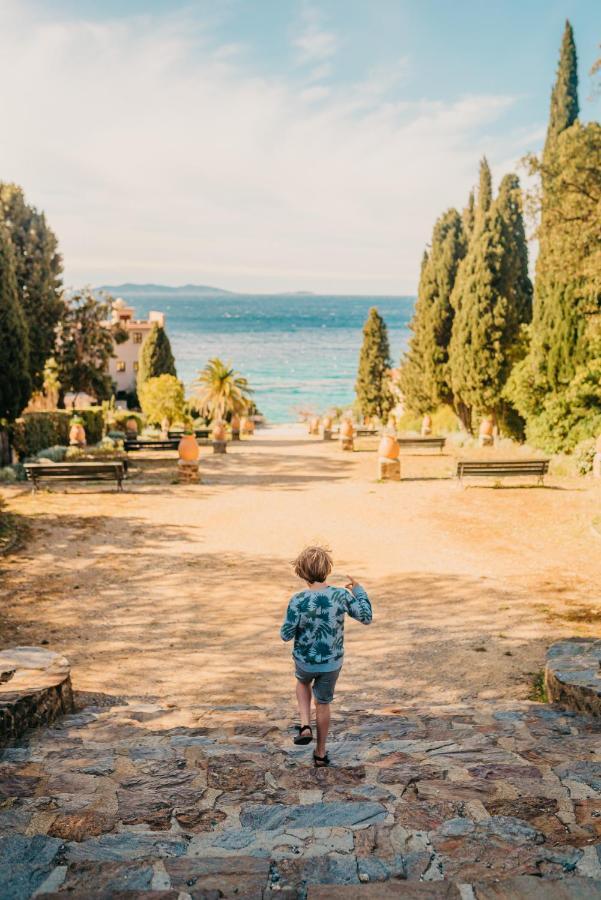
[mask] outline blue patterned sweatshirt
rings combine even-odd
[[[293,595],[289,602],[285,620],[280,631],[281,638],[286,642],[294,639],[293,658],[305,670],[310,672],[331,671],[340,668],[343,662],[344,646],[344,622],[346,614],[366,625],[372,622],[372,610],[370,601],[366,592],[362,586],[356,583],[352,590],[328,585],[317,590],[305,589]]]

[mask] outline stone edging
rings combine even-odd
[[[555,643],[548,649],[545,673],[545,682],[549,699],[573,710],[595,716],[601,716],[601,641],[588,638],[573,638]]]
[[[30,728],[49,723],[61,714],[73,711],[73,697],[70,676],[70,667],[66,658],[46,649],[34,647],[17,647],[0,652],[0,747],[5,746]]]

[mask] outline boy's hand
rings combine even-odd
[[[353,576],[347,575],[346,577],[348,580],[346,587],[347,589],[352,591],[354,587],[358,584],[358,582]]]

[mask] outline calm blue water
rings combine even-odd
[[[334,405],[343,406],[352,402],[364,321],[371,306],[376,305],[388,326],[393,363],[397,364],[408,337],[407,327],[413,310],[414,298],[405,297],[281,296],[237,295],[215,298],[155,294],[143,298],[123,291],[123,297],[134,305],[137,317],[145,317],[152,308],[166,313],[166,327],[175,357],[179,377],[190,387],[198,372],[211,357],[217,356],[228,362],[249,379],[258,407],[271,422],[293,421],[299,408],[321,412]]]

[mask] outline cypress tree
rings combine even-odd
[[[474,229],[482,226],[485,217],[491,207],[493,194],[492,191],[492,177],[489,165],[486,157],[483,157],[480,163],[479,174],[479,180],[477,204],[474,216]]]
[[[469,242],[474,231],[475,219],[475,198],[474,191],[471,190],[468,197],[468,202],[462,213],[462,220],[465,238]]]
[[[558,177],[556,161],[559,137],[576,122],[578,114],[578,88],[577,57],[572,28],[568,20],[563,34],[556,79],[552,90],[549,121],[541,166],[542,198],[541,224],[539,231],[539,253],[537,261],[533,317],[532,362],[536,382],[541,395],[562,390],[573,377],[576,365],[583,359],[582,338],[585,328],[578,302],[577,278],[570,282],[560,276],[552,261],[556,253],[557,228],[546,212],[551,196],[557,193],[554,183]]]
[[[0,417],[12,421],[20,414],[28,402],[31,392],[31,381],[29,373],[29,345],[26,320],[19,302],[13,247],[6,227],[0,222]]]
[[[150,332],[143,343],[140,356],[137,380],[138,392],[142,385],[150,378],[155,378],[165,374],[177,376],[175,363],[169,339],[164,329],[158,323],[154,323]]]
[[[53,353],[56,329],[64,309],[61,278],[62,261],[58,251],[57,239],[47,224],[44,215],[26,203],[22,189],[15,184],[0,184],[0,203],[3,219],[8,230],[13,244],[18,292],[28,328],[30,352],[29,357],[29,369],[33,388],[37,390],[42,388],[44,365]]]
[[[556,77],[551,96],[550,113],[543,156],[547,155],[559,134],[572,125],[578,117],[579,112],[578,89],[577,55],[572,26],[566,19],[561,45],[559,62]]]
[[[461,218],[455,209],[449,209],[436,222],[433,231],[430,251],[423,262],[414,316],[410,327],[413,333],[408,350],[401,364],[400,382],[406,406],[414,412],[423,413],[431,411],[441,404],[451,404],[453,399],[448,368],[448,349],[451,336],[454,310],[450,300],[459,265],[465,254],[466,242]]]
[[[386,324],[376,308],[372,306],[363,329],[364,340],[360,354],[356,390],[358,404],[362,414],[366,416],[377,416],[382,419],[388,414],[393,404],[393,398],[388,386],[389,372],[391,365],[389,343]]]
[[[453,299],[456,310],[450,347],[451,380],[457,408],[461,405],[478,413],[499,416],[504,410],[502,394],[514,361],[521,325],[529,321],[531,313],[531,287],[528,275],[528,263],[518,178],[509,174],[504,179],[497,199],[484,217],[470,247],[457,279]]]

